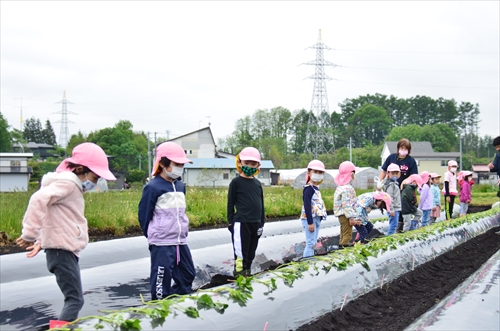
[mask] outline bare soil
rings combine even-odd
[[[500,249],[500,235],[494,234],[500,227],[496,227],[464,243],[453,249],[403,275],[397,279],[385,285],[382,289],[378,288],[346,304],[341,311],[337,309],[324,315],[314,322],[301,326],[297,331],[364,330],[403,330],[417,318],[426,312],[451,292],[467,278],[482,266],[494,253]]]

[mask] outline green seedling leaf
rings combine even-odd
[[[184,312],[185,312],[186,315],[192,318],[198,318],[199,316],[199,312],[197,308],[192,306],[190,306],[186,308]]]
[[[142,329],[140,325],[140,320],[138,319],[127,319],[120,325],[122,329],[124,328],[125,330],[130,331],[142,330]]]
[[[366,262],[367,261],[362,261],[361,264],[367,271],[370,271],[371,270],[369,266]]]
[[[204,294],[199,297],[198,297],[197,301],[198,305],[202,307],[213,308],[215,305],[211,297],[207,294]]]

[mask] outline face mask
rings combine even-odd
[[[398,181],[399,177],[397,176],[393,176],[389,178],[394,181]]]
[[[451,167],[450,170],[452,173],[455,173],[457,169],[456,167]]]
[[[164,167],[164,172],[167,177],[174,179],[176,179],[182,176],[183,172],[183,167],[181,167],[171,166],[172,170],[173,171],[169,172]]]
[[[97,184],[87,179],[85,182],[82,182],[82,188],[83,192],[86,192],[91,190],[96,187]],[[87,173],[86,176],[85,174],[86,178],[87,178]]]
[[[311,180],[317,183],[322,181],[324,177],[324,175],[322,174],[313,174],[309,177],[311,177]]]
[[[246,166],[242,166],[241,169],[243,173],[247,176],[251,176],[254,175],[257,170],[257,168],[254,168]]]
[[[399,155],[403,157],[408,155],[408,151],[406,150],[399,150]]]

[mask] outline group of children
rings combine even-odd
[[[48,270],[55,274],[57,283],[64,296],[64,306],[58,321],[51,321],[51,327],[76,319],[84,303],[79,265],[79,253],[88,243],[87,221],[84,215],[84,204],[83,193],[95,186],[98,179],[117,180],[109,170],[107,156],[100,147],[92,143],[84,143],[75,147],[71,157],[63,161],[53,173],[48,173],[43,177],[40,190],[33,194],[24,217],[22,234],[15,242],[30,251],[26,257],[35,257],[41,249],[45,250]],[[196,270],[187,242],[189,220],[186,214],[185,186],[181,179],[184,164],[193,162],[186,157],[182,147],[172,141],[158,145],[152,174],[154,178],[145,186],[139,204],[138,219],[148,243],[151,259],[150,276],[151,296],[153,300],[164,298],[172,294],[183,294],[190,293]],[[338,175],[334,179],[337,186],[334,196],[334,213],[339,219],[341,228],[340,247],[346,247],[356,243],[364,244],[373,227],[367,216],[373,208],[387,211],[390,221],[388,235],[396,231],[400,212],[404,218],[404,231],[415,229],[421,217],[423,226],[430,224],[440,215],[439,175],[424,172],[419,175],[411,175],[399,185],[400,167],[394,164],[389,165],[385,185],[385,192],[380,190],[357,196],[351,183],[355,176],[355,167],[352,162],[346,161],[340,164]],[[259,173],[261,159],[260,152],[253,147],[246,147],[236,157],[236,165],[239,175],[232,180],[229,186],[227,202],[228,229],[231,234],[235,262],[234,275],[250,276],[252,263],[265,222],[263,189],[260,181],[254,177]],[[313,160],[308,164],[303,192],[303,202],[301,220],[306,236],[306,247],[302,257],[313,257],[321,223],[328,215],[319,187],[324,178],[325,166],[320,160]],[[457,194],[456,161],[449,161],[443,191],[450,207],[446,209],[447,219],[451,217],[454,198]],[[461,214],[465,214],[470,200],[471,172],[462,172],[458,177],[461,187]],[[415,191],[418,187],[421,197],[418,207]],[[352,226],[357,230],[357,235],[352,243]]]

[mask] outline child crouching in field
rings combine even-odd
[[[357,197],[356,202],[356,210],[357,214],[354,219],[355,227],[358,233],[354,242],[355,243],[359,242],[363,244],[366,242],[366,238],[373,229],[373,225],[368,218],[368,214],[372,208],[379,208],[383,214],[384,213],[384,209],[390,212],[391,201],[391,197],[385,192],[377,191],[378,192],[366,193],[362,194]]]
[[[107,180],[116,180],[115,176],[108,170],[108,161],[105,153],[98,145],[91,143],[83,143],[74,147],[71,158],[65,159],[57,168],[55,173],[50,172],[43,176],[40,189],[31,196],[28,207],[24,216],[22,234],[16,241],[18,245],[32,251],[27,254],[28,259],[36,256],[41,249],[45,250],[48,270],[56,276],[56,281],[64,296],[64,305],[58,321],[50,320],[50,328],[61,327],[68,321],[76,320],[84,302],[79,264],[79,253],[88,245],[88,224],[84,214],[84,201],[83,194],[95,187],[99,178],[103,178]]]
[[[303,258],[314,256],[314,248],[317,242],[321,221],[326,220],[327,212],[318,186],[320,185],[324,178],[325,166],[320,160],[313,160],[308,165],[306,175],[306,184],[303,190],[303,203],[301,215],[302,224],[305,231],[306,241],[306,246],[303,253]]]
[[[335,176],[334,180],[337,185],[334,195],[334,215],[339,218],[340,226],[340,238],[339,245],[341,248],[349,246],[352,236],[352,226],[354,226],[354,218],[356,215],[355,207],[356,199],[356,192],[350,183],[354,179],[355,173],[355,165],[348,161],[343,161],[339,167],[339,173]]]
[[[403,232],[416,229],[419,223],[422,216],[422,211],[417,208],[417,200],[415,192],[417,188],[422,186],[422,180],[421,176],[417,174],[413,174],[402,182],[401,200],[402,204],[402,212],[404,225],[403,228]]]

